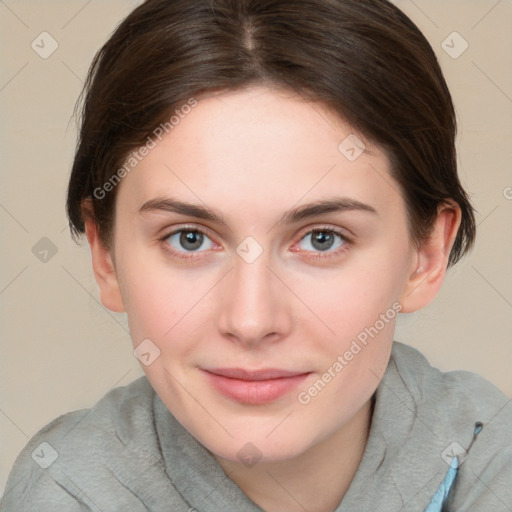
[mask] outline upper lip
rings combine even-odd
[[[282,370],[284,369],[272,369],[274,368],[267,369],[249,370],[238,368],[213,368],[204,370],[210,373],[228,378],[250,381],[259,381],[293,377],[306,374],[310,372]]]

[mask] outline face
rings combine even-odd
[[[267,460],[285,460],[300,454],[339,431],[368,403],[385,369],[390,353],[396,316],[416,261],[408,231],[405,205],[384,153],[318,104],[308,103],[289,93],[257,87],[202,98],[119,184],[115,217],[114,265],[135,348],[145,340],[152,362],[143,368],[150,382],[169,410],[205,447],[218,456],[236,461],[239,450],[251,441]],[[360,150],[354,135],[367,147],[358,157]]]

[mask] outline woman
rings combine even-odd
[[[147,0],[124,20],[95,58],[86,83],[80,137],[69,185],[67,209],[74,236],[86,233],[102,304],[113,311],[127,313],[134,350],[146,373],[143,378],[107,394],[94,408],[61,416],[38,433],[20,454],[11,474],[1,510],[82,510],[285,511],[509,510],[512,503],[512,408],[506,396],[478,376],[464,372],[439,373],[417,350],[392,340],[397,314],[415,311],[433,301],[448,269],[470,249],[476,232],[472,208],[457,176],[455,146],[456,122],[450,94],[432,49],[415,24],[386,0],[300,0],[296,2],[235,0]]]

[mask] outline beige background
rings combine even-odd
[[[121,19],[136,5],[136,1],[34,1],[0,0],[0,71],[1,167],[0,216],[3,255],[0,274],[1,328],[0,436],[1,442],[0,490],[3,486],[15,457],[31,436],[57,416],[78,408],[90,407],[112,387],[129,383],[143,373],[132,351],[124,316],[107,311],[99,303],[86,242],[77,247],[70,239],[64,209],[65,194],[75,143],[76,129],[71,114],[91,58]],[[512,2],[508,0],[400,0],[395,2],[419,25],[436,50],[454,98],[460,123],[459,146],[460,175],[478,211],[478,240],[473,253],[451,271],[437,300],[421,312],[400,317],[395,339],[417,346],[440,370],[465,369],[480,373],[512,397],[512,98]],[[470,44],[467,50],[455,60],[443,50],[442,43],[455,30]],[[45,30],[58,42],[58,49],[44,60],[30,46]],[[32,251],[43,236],[49,239],[58,251],[41,262]],[[462,49],[463,40],[452,36],[447,40],[453,52]]]

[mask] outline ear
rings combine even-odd
[[[94,217],[91,199],[87,199],[82,202],[82,213],[85,223],[87,239],[91,250],[92,262],[95,278],[99,288],[101,303],[108,309],[115,312],[125,312],[125,307],[123,302],[119,285],[111,253],[104,245],[100,238],[98,228]]]
[[[403,308],[400,312],[407,313],[416,311],[426,306],[434,299],[441,287],[446,273],[450,252],[456,237],[461,220],[461,211],[459,205],[453,201],[447,201],[439,207],[436,220],[430,234],[416,250],[410,270],[410,275],[406,283],[401,300]]]

